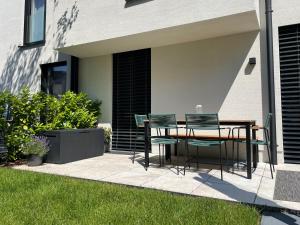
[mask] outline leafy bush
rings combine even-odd
[[[25,155],[37,155],[41,157],[45,156],[49,150],[49,144],[46,137],[38,136],[32,136],[28,141],[22,148],[22,153]]]
[[[90,100],[86,94],[82,93],[76,94],[72,92],[67,92],[59,99],[53,96],[42,93],[31,94],[27,88],[20,91],[20,92],[17,96],[7,92],[0,93],[0,128],[5,134],[5,139],[9,152],[9,160],[16,160],[23,156],[21,149],[30,141],[32,136],[40,133],[43,131],[65,129],[91,128],[96,127],[97,121],[101,115],[100,107],[102,102]],[[7,105],[11,106],[11,112],[13,119],[9,124],[4,117],[5,111]]]

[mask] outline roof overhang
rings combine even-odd
[[[151,48],[188,42],[212,38],[248,32],[254,31],[260,29],[259,22],[256,11],[250,11],[232,15],[188,24],[140,33],[92,42],[59,48],[57,50],[63,53],[75,56],[81,58],[91,57],[116,53],[146,48]]]

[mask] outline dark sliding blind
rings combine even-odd
[[[147,114],[151,112],[151,49],[146,49],[144,50],[140,50],[115,54],[113,56],[113,125],[112,123],[113,131],[113,135],[112,146],[113,150],[120,150],[131,151],[136,146],[138,150],[144,150],[144,141],[135,141],[136,124],[135,126],[134,114]],[[141,134],[144,132],[142,128],[137,131]]]
[[[281,83],[282,112],[283,124],[283,139],[284,153],[285,163],[295,163],[300,164],[300,24],[296,25],[292,25],[281,27],[279,29],[280,61]]]

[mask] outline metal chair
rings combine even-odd
[[[149,117],[149,127],[156,130],[156,136],[151,136],[151,143],[154,144],[158,144],[159,146],[159,159],[160,165],[161,167],[164,163],[164,155],[165,145],[177,145],[180,141],[180,139],[178,139],[178,128],[175,114],[150,114]],[[176,138],[167,136],[167,135],[162,133],[162,130],[176,130]],[[176,165],[177,169],[177,173],[179,174],[178,163],[178,156]],[[161,144],[162,146],[162,153],[161,150]]]
[[[221,133],[222,128],[220,126],[219,121],[218,114],[185,114],[186,120],[186,146],[187,158],[186,162],[184,166],[184,173],[185,175],[186,166],[189,165],[189,168],[192,160],[189,155],[189,146],[193,146],[197,147],[197,169],[199,165],[199,147],[210,147],[219,146],[219,161],[218,165],[220,165],[221,174],[221,178],[223,181],[223,173],[222,150],[222,146],[226,141],[222,138]],[[200,139],[196,139],[195,135],[195,131],[216,131],[219,137],[218,140]]]
[[[270,148],[271,150],[270,143],[270,126],[272,114],[268,114],[267,119],[266,117],[265,123],[263,127],[256,126],[252,127],[252,129],[257,130],[263,130],[264,138],[263,140],[253,140],[251,141],[251,145],[261,145],[266,146],[267,150],[268,157],[271,174],[272,180],[273,178],[273,170],[275,173],[275,168],[273,163],[272,162],[271,157],[271,153]],[[237,155],[239,151],[239,144],[242,143],[246,143],[246,140],[240,138],[240,130],[245,128],[243,127],[237,127],[239,128],[234,128],[232,133],[233,137],[233,161],[234,159],[234,155],[235,141],[237,144]],[[238,134],[237,138],[235,138],[234,133],[235,130],[238,130]]]
[[[145,140],[145,136],[140,134],[139,133],[139,128],[144,128],[144,121],[147,120],[148,120],[147,115],[140,115],[136,114],[134,115],[135,119],[136,126],[135,139],[135,146],[133,152],[132,164],[133,162],[134,164],[136,153],[136,147],[137,141],[143,141]]]

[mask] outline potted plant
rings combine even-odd
[[[112,131],[111,128],[107,127],[103,128],[104,130],[104,144],[105,152],[110,152],[112,135]]]
[[[40,136],[32,136],[29,141],[25,144],[24,145],[22,149],[23,154],[28,156],[28,166],[38,166],[42,164],[44,156],[46,155],[49,150],[49,145],[46,137]]]

